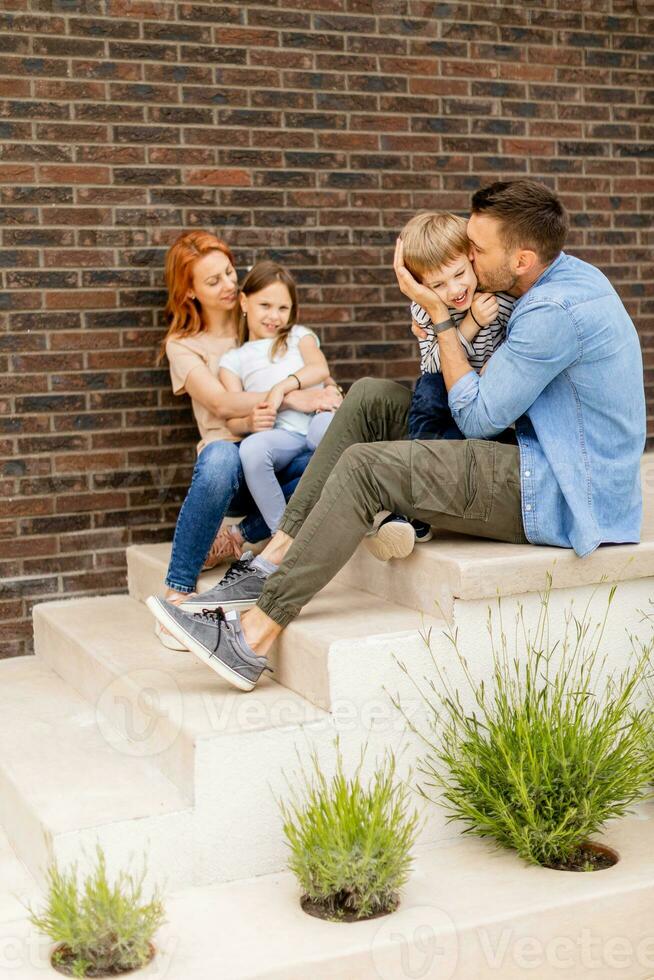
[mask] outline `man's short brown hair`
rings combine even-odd
[[[463,254],[467,256],[470,246],[466,231],[467,223],[465,219],[449,212],[425,212],[416,215],[407,223],[400,234],[404,248],[404,263],[408,270],[420,281],[425,273],[439,268],[443,265],[453,261]]]
[[[569,226],[567,212],[556,194],[541,182],[528,179],[519,179],[512,181],[494,183],[476,192],[472,198],[472,212],[487,214],[497,219],[501,224],[501,237],[504,245],[508,250],[522,248],[533,250],[542,262],[549,263],[557,256],[563,247]]]

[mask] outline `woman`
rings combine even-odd
[[[244,541],[254,542],[269,536],[269,530],[242,487],[243,478],[238,449],[239,436],[232,434],[225,423],[228,418],[245,418],[247,431],[256,432],[274,427],[276,411],[261,400],[261,393],[227,392],[217,379],[218,365],[222,355],[235,346],[239,312],[237,275],[229,246],[209,232],[199,230],[182,234],[169,249],[166,261],[167,308],[169,328],[161,347],[160,360],[166,352],[174,394],[189,394],[201,438],[191,484],[178,517],[165,584],[169,601],[182,601],[195,591],[197,578],[203,567],[211,567],[227,557],[240,557]],[[303,411],[334,411],[343,399],[333,383],[326,388],[293,392],[286,396],[283,406]],[[291,495],[310,455],[305,454],[279,475],[287,499]],[[219,529],[227,511],[249,515],[236,527]],[[162,642],[171,649],[181,648],[166,631],[157,631]]]

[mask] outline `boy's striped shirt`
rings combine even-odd
[[[466,340],[458,329],[458,336],[467,354],[471,366],[477,373],[505,339],[507,326],[516,298],[499,291],[496,295],[499,309],[497,319],[489,325],[481,328],[472,343]],[[419,341],[421,359],[420,366],[422,373],[436,373],[441,371],[438,346],[431,319],[425,310],[415,302],[411,304],[411,315],[413,320],[429,333],[429,338]],[[457,311],[449,308],[450,317],[457,325],[464,319],[468,311]]]

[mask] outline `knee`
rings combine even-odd
[[[342,469],[352,470],[370,466],[374,460],[375,452],[374,444],[360,443],[351,445],[344,450],[335,468],[335,469]]]
[[[193,477],[193,483],[214,487],[217,483],[228,484],[235,493],[237,491],[241,477],[240,460],[238,446],[233,443],[218,441],[209,444],[201,451],[195,466]]]
[[[347,400],[351,402],[355,401],[362,404],[367,402],[374,398],[387,383],[382,380],[369,377],[364,377],[354,382],[347,394]]]
[[[245,472],[253,470],[252,469],[265,463],[269,454],[265,444],[265,440],[259,440],[256,433],[247,437],[240,445],[240,461]]]
[[[355,382],[348,393],[344,405],[350,404],[356,410],[372,418],[377,414],[381,412],[389,405],[397,403],[399,398],[409,406],[411,395],[410,391],[397,382],[384,379],[378,379],[366,377]]]

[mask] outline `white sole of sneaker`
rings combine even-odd
[[[364,538],[363,542],[368,551],[377,559],[383,561],[405,558],[412,553],[415,543],[415,533],[410,523],[402,521],[393,521],[385,524],[374,533]],[[379,525],[389,512],[381,512],[375,519],[375,524]]]
[[[162,625],[158,620],[155,620],[155,635],[161,644],[169,650],[177,652],[189,652],[187,646],[183,644],[166,629]]]
[[[230,602],[219,603],[212,602],[208,604],[203,604],[187,602],[183,602],[176,605],[185,612],[194,613],[202,612],[204,608],[214,609],[220,607],[226,612],[233,610],[242,611],[249,609],[256,605],[258,599],[252,599],[248,600],[237,600]]]
[[[181,642],[186,644],[186,648],[211,669],[233,686],[243,691],[250,691],[254,688],[255,683],[244,678],[219,659],[211,654],[169,614],[158,597],[150,596],[146,601],[146,605],[157,621],[175,637]]]

